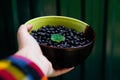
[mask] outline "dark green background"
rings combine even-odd
[[[22,24],[23,24],[30,19],[41,16],[50,15],[62,15],[71,17],[79,19],[86,22],[87,23],[95,30],[96,34],[96,42],[93,50],[92,53],[87,59],[84,63],[79,66],[78,66],[72,71],[64,75],[54,78],[50,78],[50,80],[120,80],[120,0],[0,0],[0,58],[4,58],[13,54],[17,51],[17,42],[16,35],[18,27]]]

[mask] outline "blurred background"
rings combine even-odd
[[[120,0],[0,0],[0,50],[0,59],[5,58],[13,54],[17,51],[17,39],[16,34],[18,29],[21,24],[23,24],[30,19],[37,17],[49,15],[59,15],[71,17],[79,19],[87,23],[95,30],[96,34],[96,42],[93,50],[91,54],[84,63],[79,66],[78,66],[72,71],[64,75],[54,78],[49,78],[49,80],[120,80]]]

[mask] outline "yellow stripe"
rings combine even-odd
[[[10,61],[2,60],[0,62],[0,70],[3,69],[5,69],[9,67],[11,63]]]
[[[7,71],[17,79],[15,80],[23,80],[23,79],[27,77],[23,74],[25,73],[22,73],[22,71],[18,69],[13,65],[11,65],[11,62],[6,60],[2,60],[1,62],[0,60],[0,69],[3,69]]]
[[[18,69],[14,66],[11,65],[8,69],[7,67],[7,71],[11,73],[17,80],[22,80],[26,77],[22,71]]]

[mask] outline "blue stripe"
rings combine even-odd
[[[23,70],[23,73],[27,76],[25,77],[29,80],[35,80],[40,79],[40,77],[35,70],[28,65],[25,61],[12,57],[9,57],[8,60],[10,60],[14,66],[15,66],[21,70],[22,72]],[[16,75],[17,75],[17,74],[16,73]]]

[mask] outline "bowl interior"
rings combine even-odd
[[[33,25],[33,26],[32,30],[36,30],[43,26],[50,25],[50,26],[59,25],[64,26],[69,28],[74,29],[79,32],[85,32],[86,27],[89,26],[88,24],[84,22],[73,18],[62,16],[42,16],[44,17],[40,17],[32,19],[25,23],[25,24],[29,24]]]

